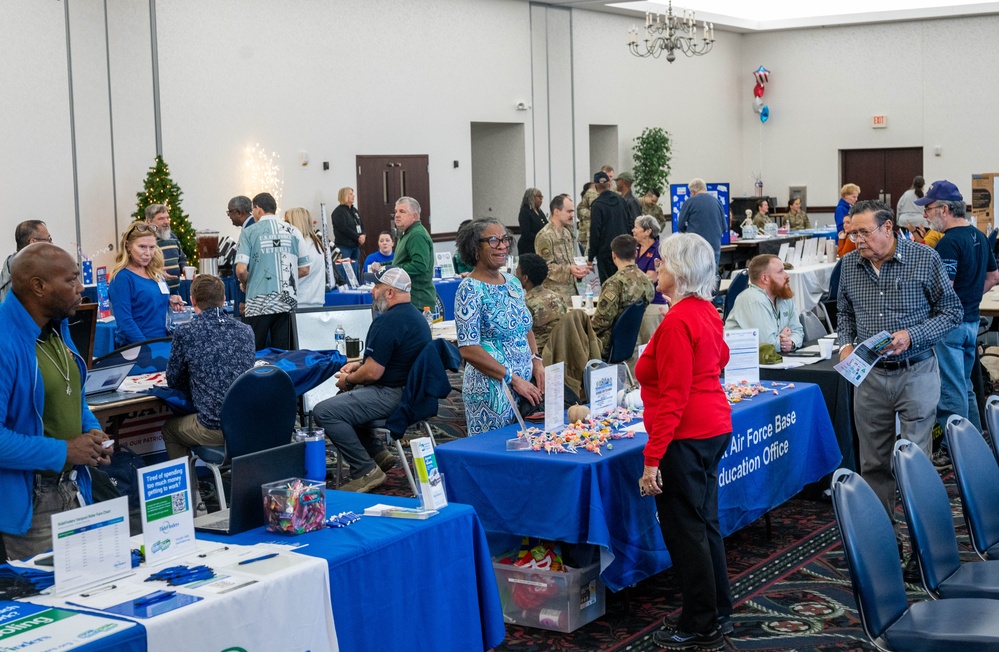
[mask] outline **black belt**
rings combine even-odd
[[[933,349],[927,349],[920,353],[902,360],[887,360],[883,359],[877,362],[875,366],[886,371],[895,371],[909,368],[920,362],[927,360],[933,356]]]

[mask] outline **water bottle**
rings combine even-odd
[[[345,331],[341,324],[339,324],[335,330],[335,335],[334,339],[336,351],[342,355],[346,355],[345,337],[346,339]]]
[[[588,286],[585,297],[585,306],[587,310],[592,310],[594,307],[594,295],[592,287]]]
[[[434,319],[429,307],[425,306],[423,309],[423,316],[427,322],[428,326],[433,327]]]

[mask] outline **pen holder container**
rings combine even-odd
[[[325,497],[325,483],[298,478],[291,478],[262,485],[262,490],[266,529],[273,532],[295,535],[322,529],[325,525],[326,510]]]

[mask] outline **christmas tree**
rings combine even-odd
[[[154,166],[150,168],[144,183],[144,191],[137,193],[137,209],[131,216],[137,220],[145,220],[145,208],[153,204],[165,204],[169,209],[172,233],[177,238],[190,266],[198,266],[198,256],[196,234],[187,214],[181,208],[182,193],[179,187],[169,176],[169,170],[162,157],[157,155]]]

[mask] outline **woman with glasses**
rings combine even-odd
[[[466,365],[463,390],[468,435],[478,434],[508,425],[515,419],[514,408],[506,396],[504,384],[509,386],[517,400],[537,405],[543,394],[544,371],[532,330],[533,320],[526,305],[523,287],[515,277],[502,271],[513,243],[504,226],[492,218],[476,220],[459,230],[456,241],[457,251],[465,262],[473,265],[473,269],[460,285],[455,297],[455,316],[459,350]]]
[[[520,231],[520,238],[518,244],[518,255],[529,253],[535,253],[535,239],[538,233],[548,221],[546,216],[541,209],[543,201],[543,195],[538,188],[528,188],[523,197],[518,220]]]
[[[115,265],[109,276],[109,296],[116,323],[115,342],[117,348],[150,339],[166,337],[168,312],[171,307],[171,296],[163,275],[164,260],[157,244],[158,229],[155,225],[143,222],[134,222],[123,233],[120,240]],[[181,310],[183,301],[175,294],[175,310]]]

